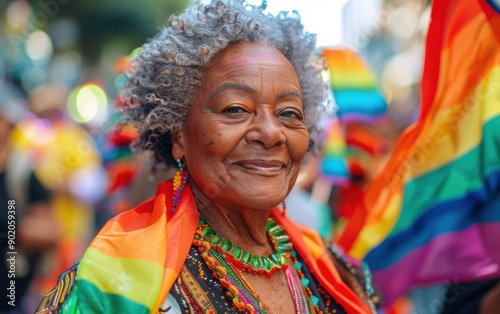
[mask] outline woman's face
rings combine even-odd
[[[291,63],[277,49],[263,44],[244,42],[228,46],[213,60],[207,71],[204,83],[198,91],[188,113],[186,129],[179,132],[174,138],[173,151],[174,158],[184,157],[191,180],[204,195],[217,205],[235,209],[247,208],[254,209],[269,209],[279,204],[286,196],[293,186],[302,160],[308,148],[309,136],[304,120],[301,89],[297,75]]]

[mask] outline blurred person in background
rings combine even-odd
[[[444,305],[440,314],[470,314],[474,313],[487,314],[497,314],[500,310],[500,279],[496,278],[467,283],[460,283],[459,287],[452,286],[454,285],[447,286],[446,291],[443,293]]]
[[[12,140],[12,134],[16,124],[20,121],[24,113],[22,98],[14,92],[11,86],[4,82],[0,82],[0,201],[1,205],[0,214],[0,245],[1,249],[0,268],[0,312],[5,313],[32,313],[34,309],[27,305],[23,297],[29,298],[28,291],[33,280],[38,274],[43,255],[50,251],[57,243],[59,236],[57,222],[51,208],[49,191],[41,184],[34,172],[28,156],[16,149],[15,144]],[[8,227],[12,225],[16,228]]]
[[[34,163],[35,171],[42,184],[53,193],[52,204],[56,218],[60,226],[61,236],[49,273],[45,279],[39,283],[39,290],[47,291],[47,285],[52,285],[60,272],[73,264],[80,256],[94,233],[94,211],[93,204],[99,200],[105,192],[106,181],[100,157],[90,135],[84,127],[75,123],[66,116],[65,108],[68,92],[66,86],[51,84],[47,84],[36,88],[28,94],[28,102],[30,111],[35,115],[21,122],[15,137],[19,147],[29,152]]]
[[[332,240],[333,233],[334,219],[332,211],[328,203],[329,190],[332,188],[320,179],[320,171],[319,171],[321,155],[310,153],[305,158],[300,168],[298,176],[294,186],[285,200],[287,214],[291,219],[317,231],[322,237],[328,240]]]
[[[107,149],[102,152],[105,167],[107,172],[108,182],[106,191],[106,195],[96,207],[96,230],[101,229],[107,221],[118,214],[137,206],[155,195],[156,186],[163,181],[168,179],[172,179],[175,174],[174,169],[159,166],[152,168],[151,163],[152,154],[148,153],[137,154],[133,154],[130,146],[133,139],[137,138],[136,133],[132,134],[131,130],[127,130],[130,126],[121,127],[117,125],[107,135],[105,139],[107,142],[105,146]]]

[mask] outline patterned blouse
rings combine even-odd
[[[217,279],[213,277],[205,262],[194,245],[191,248],[185,263],[177,280],[167,297],[164,301],[158,313],[178,314],[183,313],[233,313],[237,312],[233,305],[231,300],[226,296],[226,289],[221,285]],[[371,285],[369,272],[365,272],[363,268],[354,266],[343,254],[337,247],[331,245],[331,253],[337,267],[342,277],[353,289],[357,294],[362,296],[374,311],[375,304],[379,302],[379,297],[375,294]],[[311,273],[303,262],[303,266],[302,271],[305,277],[310,279],[309,287],[312,293],[319,298],[318,309],[324,313],[346,313],[344,309],[329,295],[325,293],[325,291]],[[298,260],[302,263],[302,259],[298,256]]]

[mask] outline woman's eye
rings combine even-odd
[[[287,118],[292,118],[300,120],[302,120],[302,114],[296,110],[286,110],[282,112],[281,112],[280,116]]]
[[[230,106],[232,107],[225,108],[222,112],[226,113],[235,114],[242,113],[248,110],[245,110],[247,109],[240,106]]]

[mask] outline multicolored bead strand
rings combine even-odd
[[[300,278],[300,281],[304,290],[306,294],[307,299],[309,300],[308,305],[307,313],[313,313],[324,314],[318,307],[320,299],[312,293],[309,287],[310,281],[309,279],[305,277],[302,271],[302,263],[298,260],[296,251],[292,251],[291,256],[294,268],[296,272]]]
[[[187,181],[188,174],[184,170],[184,166],[182,162],[182,159],[178,158],[177,161],[179,169],[175,175],[173,179],[173,185],[172,206],[172,212],[174,211],[178,204],[183,190]]]
[[[307,305],[307,300],[304,291],[295,271],[293,268],[288,268],[285,272],[288,285],[294,301],[297,313],[309,313]]]
[[[219,251],[214,249],[209,241],[203,235],[203,230],[206,226],[204,217],[200,217],[200,222],[194,236],[193,244],[198,247],[198,250],[205,261],[209,269],[214,277],[219,280],[220,284],[227,289],[226,295],[232,302],[237,311],[243,313],[258,313],[270,314],[273,312],[266,307],[259,297],[242,276],[242,273],[235,267],[229,263]]]
[[[213,230],[207,223],[205,217],[201,216],[193,241],[212,274],[227,291],[226,295],[232,302],[237,312],[248,313],[260,313],[269,314],[273,311],[265,305],[243,276],[243,272],[271,275],[279,269],[284,269],[288,285],[294,301],[297,313],[322,313],[318,307],[319,300],[308,287],[309,279],[305,278],[301,270],[302,265],[297,259],[290,240],[283,228],[270,218],[266,224],[266,230],[275,251],[268,257],[253,255],[247,251],[243,251],[238,246],[234,246],[230,240],[224,239],[219,235],[215,234]]]

